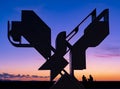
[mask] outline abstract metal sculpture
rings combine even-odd
[[[10,24],[9,20],[8,23],[8,38],[12,45],[18,47],[32,47],[36,49],[46,60],[46,62],[38,69],[41,70],[51,70],[51,74],[50,77],[51,81],[59,74],[61,74],[61,78],[50,88],[53,89],[84,89],[84,87],[81,83],[80,85],[78,81],[74,76],[74,70],[79,70],[86,69],[86,55],[85,51],[86,51],[88,47],[95,47],[97,46],[108,36],[109,32],[109,14],[108,9],[106,9],[103,11],[97,16],[96,15],[96,9],[95,9],[76,27],[68,34],[67,36],[65,31],[59,33],[56,39],[56,48],[52,47],[51,42],[51,30],[35,13],[31,10],[23,10],[22,13],[22,20],[20,21],[14,21]],[[90,24],[85,28],[84,33],[72,46],[69,42],[69,41],[78,31],[79,30],[79,26],[90,16],[92,17],[92,20]],[[67,60],[63,57],[69,50],[70,52],[70,66],[71,66],[69,75],[64,69],[68,64]],[[23,43],[21,37],[23,36],[29,43],[30,44],[25,44]],[[53,50],[54,54],[52,55],[51,53]],[[64,71],[64,74],[61,73],[61,71]],[[100,20],[103,18],[103,21]],[[11,24],[12,24],[12,26],[10,26]],[[66,49],[69,48],[68,50]]]

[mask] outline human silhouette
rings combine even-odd
[[[84,74],[82,77],[82,82],[85,83],[87,82],[87,79]]]
[[[89,82],[93,82],[93,78],[92,75],[89,75],[88,83]]]

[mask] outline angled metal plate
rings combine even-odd
[[[66,39],[66,32],[64,31],[62,32],[61,32],[57,35],[56,42],[56,49],[55,54],[61,54],[59,55],[64,56],[66,53],[67,48]]]
[[[79,37],[79,39],[73,46],[71,50],[71,55],[70,53],[71,58],[72,68],[73,70],[76,69],[78,70],[79,68],[79,70],[86,69],[86,60],[85,56],[86,54],[85,52],[88,47],[95,47],[97,46],[108,36],[109,32],[109,22],[108,13],[108,9],[105,10],[99,15],[95,18],[94,19],[87,27],[86,29],[85,27],[84,34],[80,39]],[[103,18],[103,21],[100,21],[101,18]]]
[[[22,13],[22,21],[24,32],[23,30],[23,35],[27,40],[40,54],[47,59],[50,55],[51,57],[51,30],[41,19],[35,12],[27,10],[23,10]]]
[[[64,58],[59,56],[54,55],[40,67],[39,70],[51,70],[51,80],[53,80],[62,70],[66,67],[68,63]]]
[[[11,24],[8,23],[8,28],[9,26],[8,31],[9,31],[8,36],[9,39],[12,44],[17,47],[33,47],[46,59],[51,56],[51,29],[40,19],[42,18],[40,18],[31,10],[23,10],[22,13],[21,21],[12,21],[12,22],[11,30],[9,25]],[[22,43],[21,36],[22,36],[27,40],[29,44],[26,44]],[[11,41],[10,37],[14,38],[13,39],[13,41]]]

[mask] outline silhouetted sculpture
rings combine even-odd
[[[92,14],[92,16],[95,18],[91,20],[93,21],[85,28],[83,36],[73,45],[70,51],[71,61],[72,64],[70,65],[72,66],[71,69],[75,70],[79,70],[86,69],[86,56],[85,58],[86,54],[85,51],[86,51],[88,47],[95,47],[99,45],[107,36],[109,33],[109,26],[108,13],[108,9],[105,9],[101,14],[96,17],[96,14]],[[92,12],[94,13],[97,11],[95,10]],[[99,21],[102,19],[103,17],[103,21]]]
[[[50,89],[84,89],[84,86],[78,82],[78,81],[75,77],[71,76],[67,73],[66,73],[63,75],[62,76]]]
[[[9,31],[8,36],[10,37],[8,37],[10,41],[14,46],[19,47],[34,47],[47,61],[49,56],[50,58],[51,54],[51,31],[49,27],[32,11],[28,11],[24,10],[22,12],[22,20],[20,21],[12,21],[11,31]],[[22,35],[30,44],[26,44],[22,43],[22,38],[21,40]],[[12,37],[14,42],[11,41],[10,36]],[[8,24],[8,30],[10,27],[8,22]]]
[[[34,47],[46,60],[46,62],[38,69],[41,70],[51,70],[51,74],[50,77],[51,81],[59,74],[61,74],[61,78],[50,88],[53,89],[84,89],[83,85],[79,84],[77,79],[74,76],[74,70],[81,70],[86,68],[86,55],[85,51],[86,51],[88,47],[95,47],[99,45],[107,36],[109,33],[109,24],[108,9],[105,9],[102,13],[97,16],[96,15],[96,9],[95,9],[76,27],[68,34],[67,36],[65,31],[59,33],[56,39],[56,48],[52,47],[51,42],[51,31],[49,27],[32,11],[30,10],[23,10],[22,13],[22,20],[20,21],[12,21],[12,25],[10,28],[10,24],[8,21],[8,38],[12,45],[16,46],[17,47]],[[78,39],[72,46],[69,42],[69,41],[78,31],[79,30],[79,26],[90,16],[92,16],[92,22],[85,28],[83,36]],[[64,69],[68,64],[67,60],[64,57],[64,56],[69,50],[70,52],[70,76]],[[23,43],[21,37],[23,36],[29,43],[30,44],[25,44]],[[52,56],[51,54],[52,50],[54,54]],[[64,73],[63,75],[61,72],[62,70]],[[103,18],[103,21],[100,20]],[[66,49],[69,48],[68,50]]]
[[[53,80],[64,68],[64,66],[65,68],[68,63],[64,58],[63,56],[66,54],[66,48],[67,50],[65,38],[66,38],[66,33],[64,32],[62,32],[58,34],[56,41],[56,49],[54,49],[54,53],[47,62],[40,67],[39,70],[51,70],[51,80]]]

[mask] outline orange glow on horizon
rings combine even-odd
[[[76,78],[81,81],[82,80],[82,76],[85,75],[88,79],[90,74],[92,75],[95,81],[120,81],[120,74],[119,67],[120,63],[119,60],[118,62],[119,58],[114,58],[114,57],[109,59],[107,58],[101,58],[93,56],[88,54],[86,57],[86,66],[87,68],[83,70],[77,70],[73,71],[76,73],[74,73]],[[22,66],[19,66],[23,64],[11,66],[11,69],[9,68],[10,64],[8,67],[4,67],[5,70],[8,73],[17,75],[18,74],[29,75],[33,75],[44,76],[42,77],[46,76],[50,76],[50,71],[42,70],[38,70],[38,68],[44,63],[40,63],[40,61],[39,60],[35,60],[35,62],[32,62],[32,61],[26,65]],[[23,80],[27,81],[31,80],[42,81],[48,81],[51,79],[49,78],[36,78],[32,79],[26,78],[22,78],[24,79],[20,79],[18,80]],[[69,66],[68,64],[65,68],[65,69],[69,74]],[[57,76],[54,80],[58,80],[60,77],[61,76]],[[5,72],[4,71],[4,70],[0,70],[0,73],[7,73]],[[110,61],[112,60],[117,60],[115,61]]]

